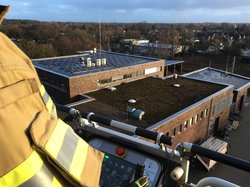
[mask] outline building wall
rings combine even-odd
[[[213,115],[213,109],[214,105],[218,104],[220,102],[225,99],[227,99],[231,97],[231,101],[232,101],[233,97],[233,87],[231,86],[228,90],[215,97],[211,100],[211,110],[210,117],[208,133],[209,135],[209,130],[216,121],[216,120],[219,116],[219,123],[218,128],[221,129],[225,127],[229,122],[228,120],[230,113],[231,102],[230,104],[220,112],[216,114]]]
[[[165,76],[170,76],[174,74],[182,74],[182,71],[183,63],[178,63],[180,64],[169,65],[165,66],[164,75]]]
[[[178,143],[183,142],[195,142],[205,140],[208,127],[208,123],[209,119],[207,114],[205,117],[204,112],[207,108],[208,110],[208,115],[210,110],[211,104],[210,106],[210,101],[207,101],[195,107],[190,110],[183,113],[175,118],[172,119],[163,124],[155,129],[154,130],[154,131],[166,133],[174,138],[174,141],[172,147],[175,147]],[[176,129],[175,136],[174,133],[174,129]],[[196,115],[198,115],[198,117],[196,120]],[[182,126],[181,131],[180,130],[180,126]],[[202,115],[202,111],[203,113],[203,117],[201,117]],[[190,123],[192,120],[192,124]]]
[[[240,103],[242,96],[244,97],[242,110],[244,109],[244,105],[246,101],[248,91],[249,87],[244,87],[246,88],[240,89],[240,90],[236,92],[236,96],[235,96],[236,98],[234,110],[234,113],[238,113],[242,112],[240,110]]]
[[[151,63],[138,65],[136,66],[132,66],[124,68],[121,68],[113,70],[90,74],[88,75],[70,78],[69,82],[70,98],[72,98],[76,96],[80,93],[84,93],[93,91],[97,90],[101,88],[107,87],[119,84],[123,82],[127,82],[142,78],[144,77],[151,76],[163,78],[164,76],[164,61],[162,60],[160,61],[153,62]],[[121,76],[121,77],[126,74],[128,74],[132,72],[136,72],[146,70],[144,69],[155,68],[153,67],[159,68],[161,71],[154,73],[146,75],[140,75],[136,77],[119,80],[112,82],[104,84],[101,84],[100,81],[101,80],[109,79],[113,77]]]
[[[190,109],[171,119],[165,122],[157,127],[153,129],[153,131],[165,133],[174,138],[174,141],[172,147],[175,147],[179,143],[183,142],[200,143],[207,139],[209,136],[210,125],[214,123],[217,117],[220,117],[219,126],[217,127],[222,128],[228,123],[228,119],[230,110],[230,105],[224,110],[220,113],[215,115],[212,115],[213,106],[220,101],[225,98],[229,97],[232,93],[233,89],[228,87],[221,93],[216,96],[196,105]],[[187,127],[184,126],[187,122]],[[173,134],[175,130],[175,135]]]
[[[103,88],[119,84],[123,82],[128,82],[149,76],[164,78],[164,60],[159,60],[161,61],[157,61],[145,64],[116,69],[113,70],[90,74],[83,76],[74,77],[70,78],[63,77],[59,75],[42,70],[37,68],[36,70],[48,93],[56,100],[61,103],[67,103],[73,100],[80,94],[97,90]],[[98,83],[99,80],[107,79],[113,77],[118,76],[122,76],[133,72],[142,71],[146,70],[144,69],[154,68],[154,67],[158,68],[162,71],[146,75],[141,75],[131,78],[129,78],[105,84]]]
[[[36,70],[42,83],[43,83],[48,93],[52,98],[55,101],[61,103],[65,103],[69,102],[69,91],[68,93],[69,87],[69,79],[65,77],[60,76],[56,74],[52,73],[36,68]]]

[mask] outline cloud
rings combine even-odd
[[[173,1],[167,0],[117,0],[105,0],[107,1],[99,0],[87,0],[83,1],[77,0],[67,1],[69,0],[64,0],[59,2],[67,3],[75,5],[79,7],[93,8],[98,7],[96,8],[101,8],[109,10],[116,9],[122,9],[133,10],[141,8],[147,9],[151,8],[156,9],[169,10],[173,10],[194,9],[199,8],[220,9],[235,8],[239,7],[243,7],[247,5],[249,5],[249,0],[211,0],[207,1],[197,0],[171,0]]]
[[[103,21],[112,20],[119,22],[148,21],[149,22],[210,22],[208,21],[221,22],[227,21],[236,22],[250,22],[250,4],[249,0],[210,0],[208,1],[198,0],[121,0],[55,0],[51,1],[47,0],[40,1],[28,0],[23,1],[19,0],[3,0],[3,4],[10,4],[12,8],[11,12],[7,18],[32,19],[52,21],[98,21],[99,10],[100,8],[101,16]]]
[[[123,9],[116,9],[115,12],[120,13],[127,13],[127,10]]]
[[[64,10],[68,10],[72,8],[72,6],[68,5],[61,4],[57,6],[59,7],[57,8]]]
[[[31,6],[30,3],[26,2],[22,2],[22,5],[27,7]]]

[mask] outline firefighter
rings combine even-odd
[[[1,152],[0,157],[0,186],[12,187],[17,186],[85,186],[94,187],[99,186],[99,182],[103,158],[103,154],[89,146],[86,142],[75,134],[71,127],[70,127],[57,117],[55,106],[39,79],[34,67],[30,59],[10,40],[0,31],[0,148]],[[0,24],[4,16],[9,11],[9,6],[0,6]],[[139,186],[143,186],[147,185],[147,179],[144,177],[139,180],[132,183],[132,185]]]

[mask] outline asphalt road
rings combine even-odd
[[[241,113],[240,124],[239,128],[236,130],[232,131],[229,142],[230,146],[230,147],[227,154],[246,160],[250,162],[250,96],[248,96],[246,104],[244,109]],[[208,176],[212,176],[221,178],[241,186],[250,186],[250,173],[222,164],[219,163],[214,169],[208,172],[203,171],[195,169],[195,170],[191,169],[190,174],[190,182],[195,183],[201,179],[202,178]]]

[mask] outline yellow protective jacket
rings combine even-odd
[[[6,36],[0,32],[0,152],[0,186],[63,186],[99,186],[99,179],[103,157],[103,153],[95,150],[75,134],[73,130],[56,116],[56,109],[52,101],[40,81],[33,65],[29,58],[10,40]],[[7,11],[8,7],[0,6],[0,23],[4,15]]]

